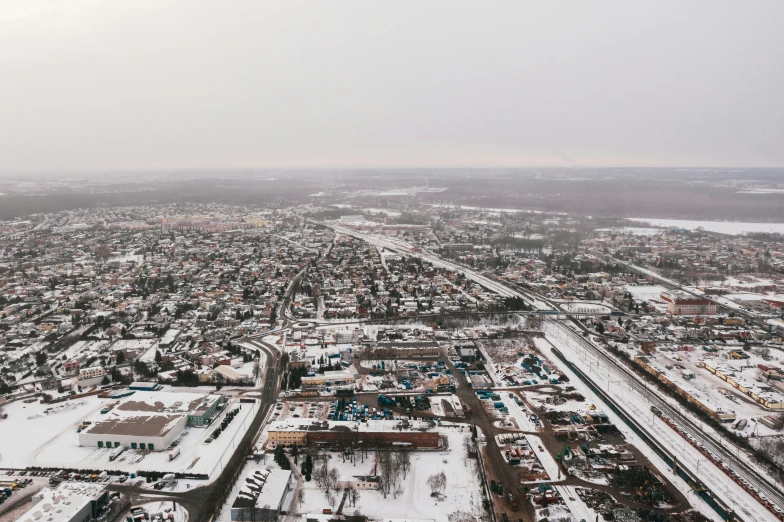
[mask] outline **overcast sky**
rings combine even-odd
[[[164,0],[1,0],[0,5],[0,171],[15,172],[221,167],[424,167],[563,166],[571,157],[581,166],[784,166],[784,1],[686,1],[462,2],[453,0],[308,2]]]

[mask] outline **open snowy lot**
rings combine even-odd
[[[650,302],[652,300],[658,302],[662,302],[661,293],[668,291],[664,286],[656,285],[628,285],[624,288],[636,299],[642,301]]]
[[[362,490],[355,506],[350,505],[348,498],[343,509],[344,514],[350,514],[357,510],[362,514],[371,518],[432,519],[440,522],[447,521],[450,513],[462,511],[478,516],[482,513],[480,481],[477,469],[477,460],[468,458],[463,442],[469,434],[450,430],[445,433],[449,448],[439,451],[411,452],[411,468],[405,479],[401,481],[403,490],[397,497],[391,493],[385,497],[379,490]],[[301,507],[297,501],[291,508],[299,513],[320,513],[331,506],[324,492],[314,481],[304,483],[304,495]],[[328,466],[337,468],[342,480],[355,476],[372,474],[375,462],[371,452],[363,461],[358,459],[355,465],[333,453]],[[428,477],[442,472],[446,475],[446,485],[440,498],[431,497],[431,490],[427,484]],[[342,493],[338,492],[337,501],[339,505]]]
[[[612,310],[607,306],[593,303],[575,302],[562,303],[561,307],[569,312],[582,313],[605,313],[609,314]]]
[[[8,414],[8,418],[0,422],[0,439],[3,443],[0,452],[0,466],[19,468],[33,465],[39,452],[62,435],[71,434],[74,446],[78,447],[76,429],[81,419],[98,412],[105,402],[90,396],[82,399],[51,405],[41,404],[37,401],[29,403],[18,401],[4,405],[4,412]]]

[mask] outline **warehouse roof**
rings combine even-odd
[[[16,522],[69,522],[87,505],[104,494],[106,490],[105,485],[79,482],[63,482],[55,488],[42,488],[33,498],[34,505],[18,518]]]
[[[99,417],[94,417],[93,424],[82,431],[94,435],[128,435],[158,437],[165,436],[192,412],[202,407],[207,396],[198,393],[178,392],[158,392],[136,391],[134,395],[121,400],[119,404],[107,414],[103,414]]]
[[[125,435],[159,437],[164,436],[180,423],[185,416],[184,414],[172,414],[170,415],[139,415],[110,419],[99,421],[87,428],[84,432],[96,435]]]
[[[232,509],[241,509],[255,507],[260,509],[268,506],[271,509],[277,509],[285,495],[287,486],[291,476],[291,471],[287,470],[273,469],[271,470],[263,470],[257,471],[248,476],[232,506]]]

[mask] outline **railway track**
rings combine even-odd
[[[548,323],[557,323],[561,331],[576,341],[599,361],[616,369],[622,374],[625,383],[635,392],[639,393],[682,427],[683,432],[677,435],[685,445],[689,439],[683,437],[684,433],[703,445],[707,451],[717,456],[722,461],[736,467],[736,474],[750,484],[757,501],[775,518],[783,519],[773,508],[760,501],[758,491],[766,496],[778,509],[784,509],[784,496],[773,482],[756,470],[741,460],[739,452],[733,455],[721,442],[717,442],[703,431],[694,420],[683,414],[646,388],[630,370],[617,362],[602,350],[585,340],[576,331],[548,318]],[[506,282],[499,281],[492,276],[479,273],[469,268],[450,261],[445,261],[430,253],[413,247],[402,242],[355,231],[347,227],[325,224],[331,228],[366,241],[371,244],[428,261],[437,266],[461,272],[474,281],[504,297],[518,297],[534,308],[541,309],[561,310],[559,305],[533,293],[512,287]],[[713,469],[703,469],[702,474],[697,469],[696,476],[717,480],[715,465],[704,467]],[[755,518],[746,510],[745,520],[756,522]],[[727,474],[726,479],[730,480],[731,475]],[[725,487],[729,492],[729,483]]]
[[[735,448],[735,454],[721,442],[706,434],[700,425],[690,417],[684,414],[647,388],[627,366],[619,362],[575,333],[571,338],[578,342],[582,348],[595,357],[601,364],[610,365],[626,377],[625,383],[648,401],[651,405],[656,407],[679,427],[686,442],[691,444],[691,440],[686,437],[691,436],[698,446],[704,449],[708,455],[714,454],[724,465],[726,469],[734,469],[735,475],[745,480],[752,485],[751,492],[763,504],[764,500],[759,497],[759,493],[763,494],[775,505],[784,510],[784,496],[777,486],[741,459],[739,449]],[[734,480],[731,474],[727,473],[729,479]],[[567,327],[560,326],[562,332]],[[778,512],[772,511],[778,516]],[[760,492],[754,491],[755,488]]]

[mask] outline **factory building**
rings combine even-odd
[[[88,522],[99,517],[102,509],[108,502],[108,493],[104,484],[77,482],[62,482],[55,488],[45,487],[32,497],[32,506],[15,521],[20,522]]]
[[[205,395],[194,393],[162,393],[137,391],[132,395],[121,400],[118,405],[106,413],[86,422],[80,427],[79,438],[79,446],[96,446],[100,448],[113,448],[121,446],[133,449],[159,451],[164,450],[180,435],[187,425],[202,426],[209,424],[220,412],[227,399],[221,395]]]
[[[285,514],[283,505],[286,495],[291,488],[292,474],[289,470],[275,469],[271,470],[258,470],[252,473],[247,477],[231,507],[231,521],[268,520],[277,520],[278,515]]]
[[[336,446],[357,444],[372,447],[399,446],[417,448],[439,448],[439,436],[432,421],[389,420],[369,420],[364,423],[349,421],[314,421],[299,419],[272,422],[268,430],[268,440],[277,444],[292,445]]]

